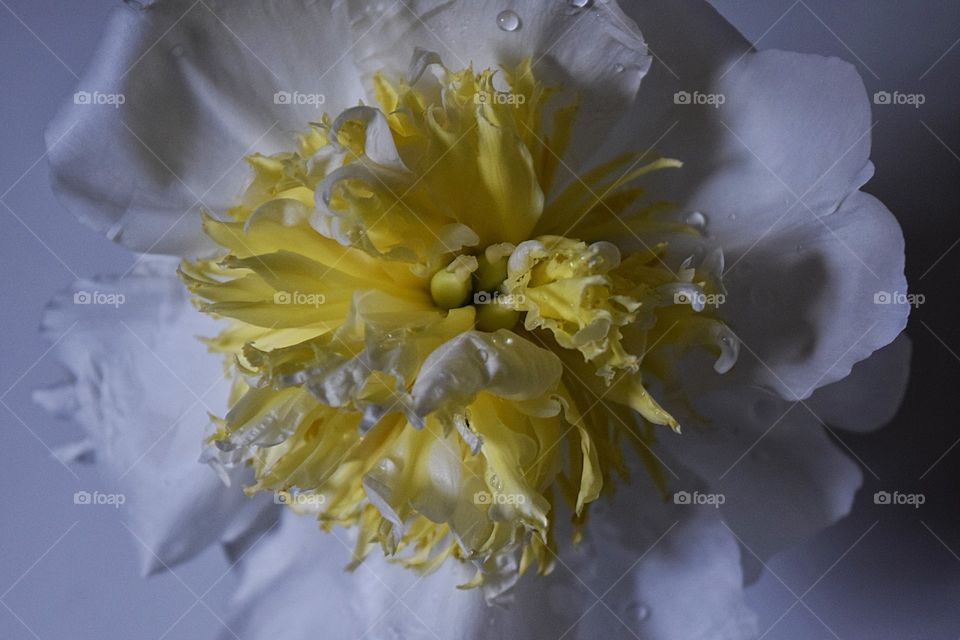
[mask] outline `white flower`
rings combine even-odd
[[[901,229],[880,202],[858,190],[870,177],[870,114],[865,89],[851,66],[834,59],[774,51],[756,52],[704,2],[516,0],[509,8],[487,0],[158,2],[117,9],[78,90],[124,98],[107,106],[84,100],[65,105],[47,132],[54,184],[68,209],[142,257],[132,274],[79,284],[52,302],[43,326],[74,378],[68,385],[38,393],[39,402],[83,425],[105,476],[130,495],[131,528],[146,542],[145,571],[181,562],[219,540],[239,561],[243,577],[230,627],[242,638],[372,637],[569,637],[750,638],[757,632],[741,591],[765,557],[847,514],[861,473],[827,438],[819,422],[863,431],[884,424],[900,401],[909,345],[893,342],[906,323],[906,304],[873,304],[876,292],[905,290]],[[316,449],[323,455],[395,416],[401,428],[393,457],[336,459],[317,482],[305,434],[322,413],[337,438]],[[567,392],[578,372],[600,391],[603,419],[634,423],[626,406],[638,413],[633,483],[610,482],[620,449],[575,417],[594,408]],[[508,428],[486,432],[476,407],[518,412],[541,441],[554,425],[576,425],[580,440],[555,438],[562,454]],[[366,204],[381,188],[429,218],[421,227],[395,212],[383,229]],[[577,515],[594,502],[582,532],[555,517],[554,492],[568,496]],[[404,562],[437,569],[424,577],[369,551],[374,538],[390,552],[410,542]],[[428,555],[440,526],[453,533],[446,563]],[[177,257],[191,290],[218,319],[198,313],[176,275]],[[246,498],[239,487],[253,482],[283,499]],[[85,304],[89,291],[106,292],[123,305]],[[367,555],[351,575],[342,573],[354,546]],[[221,448],[203,455],[221,474],[198,462],[207,435]],[[643,177],[645,200],[617,177]],[[462,475],[460,461],[470,458],[484,477]],[[328,478],[342,472],[337,496],[324,492]],[[317,262],[331,288],[314,292]],[[280,481],[270,475],[292,460],[299,463]],[[535,560],[546,575],[517,577]],[[208,354],[195,338],[219,333]],[[619,484],[615,496],[597,497],[603,483]],[[483,589],[460,590],[479,570]],[[505,68],[500,77],[455,71]],[[496,495],[500,481],[515,484],[516,493]],[[211,436],[208,413],[225,418]],[[431,325],[400,319],[435,314]],[[401,339],[374,328],[402,326]],[[261,453],[250,476],[240,465]],[[550,103],[544,86],[569,100]],[[225,382],[221,352],[231,356]],[[391,283],[386,294],[367,280]],[[525,480],[534,466],[543,482]]]

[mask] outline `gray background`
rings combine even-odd
[[[769,563],[770,571],[749,592],[768,639],[862,638],[928,640],[960,637],[960,529],[957,525],[960,453],[957,414],[960,326],[956,321],[956,275],[960,262],[958,204],[960,200],[960,3],[955,0],[714,0],[714,4],[759,47],[837,55],[857,65],[871,93],[880,90],[925,94],[923,108],[875,107],[874,156],[878,176],[867,187],[896,213],[907,238],[907,273],[913,291],[925,294],[926,304],[913,314],[908,331],[915,345],[908,397],[895,423],[873,435],[840,437],[864,464],[866,484],[849,519]],[[77,489],[103,489],[91,468],[66,469],[51,457],[49,449],[76,439],[77,428],[51,419],[31,403],[30,390],[63,377],[36,330],[42,309],[52,294],[84,275],[122,272],[132,263],[130,256],[77,223],[55,200],[48,185],[41,133],[60,101],[68,98],[100,35],[106,13],[116,1],[0,0],[0,239],[3,263],[0,281],[3,350],[0,354],[0,508],[0,638],[141,638],[200,639],[218,632],[235,580],[219,552],[211,551],[173,574],[142,580],[138,575],[134,543],[121,524],[122,510],[75,507],[72,496]],[[879,489],[924,493],[928,502],[920,509],[876,506],[871,497]]]

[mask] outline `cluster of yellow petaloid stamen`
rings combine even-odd
[[[672,348],[705,345],[723,350],[724,327],[703,310],[676,298],[677,292],[716,291],[717,275],[688,263],[669,268],[665,237],[696,234],[696,229],[668,221],[661,207],[646,203],[634,180],[649,171],[679,166],[676,161],[621,155],[576,178],[562,166],[575,123],[576,101],[555,106],[557,92],[536,83],[529,62],[503,71],[504,91],[494,71],[450,71],[425,53],[411,83],[374,78],[378,108],[360,106],[312,125],[293,152],[248,158],[255,177],[228,220],[204,219],[205,232],[224,250],[219,258],[185,263],[180,271],[202,310],[230,322],[208,345],[226,355],[234,387],[230,409],[211,438],[221,464],[252,464],[257,482],[247,490],[277,492],[296,508],[315,514],[322,527],[357,526],[356,563],[376,544],[405,565],[429,571],[450,556],[476,564],[476,585],[552,566],[555,523],[563,516],[582,526],[589,506],[626,468],[624,449],[634,447],[656,484],[662,479],[647,447],[657,425],[679,426],[645,389],[645,375],[669,380]]]

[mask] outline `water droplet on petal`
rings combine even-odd
[[[797,253],[801,253],[804,249],[803,245],[801,244],[797,244],[795,248],[795,249]]]
[[[737,214],[735,213],[730,213],[728,217],[732,221],[737,219]]]
[[[587,8],[592,4],[592,0],[570,0],[571,5],[576,8]]]
[[[641,603],[634,603],[629,606],[628,611],[628,617],[631,617],[638,621],[642,622],[648,619],[650,615],[650,611],[649,607]]]
[[[499,28],[504,31],[513,32],[519,29],[521,25],[520,17],[514,12],[510,10],[505,10],[498,14],[496,20]]]
[[[697,228],[702,229],[706,226],[706,218],[702,213],[698,212],[694,212],[687,217],[686,222],[689,225]]]
[[[625,66],[622,64],[618,63],[614,65],[614,71],[617,73],[621,73],[625,70]]]
[[[176,45],[176,46],[172,48],[171,53],[176,57],[180,57],[184,54],[184,50],[183,46],[179,45]]]

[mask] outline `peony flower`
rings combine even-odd
[[[75,215],[139,255],[132,272],[78,285],[52,303],[43,325],[73,377],[66,385],[38,393],[40,403],[81,423],[107,481],[125,490],[131,529],[144,544],[144,571],[161,571],[220,542],[243,573],[229,630],[240,637],[556,637],[750,638],[758,632],[742,593],[768,556],[844,516],[860,483],[860,472],[821,427],[878,428],[893,414],[904,384],[906,304],[885,304],[884,293],[905,291],[902,236],[893,215],[860,188],[870,177],[870,115],[864,87],[852,67],[836,59],[753,49],[705,3],[616,2],[612,0],[183,2],[160,0],[117,9],[78,91],[123,100],[79,100],[63,108],[47,132],[55,190]]]

